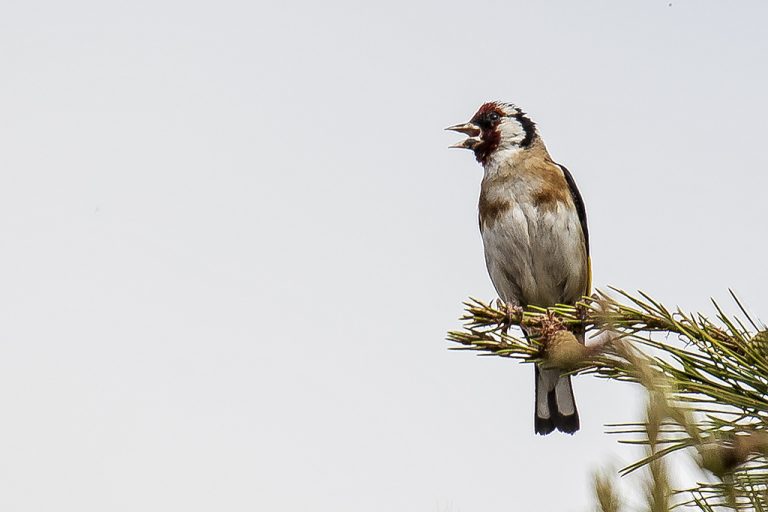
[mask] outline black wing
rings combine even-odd
[[[573,201],[575,205],[584,236],[587,254],[588,256],[590,254],[589,245],[589,238],[586,213],[584,203],[581,195],[571,174],[566,167],[560,164],[557,164],[563,172],[571,194]]]

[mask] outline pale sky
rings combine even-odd
[[[446,149],[457,137],[442,128],[468,119],[482,102],[495,99],[517,103],[536,121],[553,157],[571,170],[584,196],[589,217],[595,285],[645,290],[669,304],[711,313],[710,296],[726,301],[731,286],[761,319],[768,318],[766,249],[768,95],[768,4],[759,1],[505,2],[345,2],[5,1],[0,6],[0,403],[0,511],[392,511],[407,512],[586,511],[592,506],[592,472],[610,463],[619,468],[638,455],[604,433],[604,424],[631,420],[641,414],[642,396],[631,386],[578,377],[574,385],[583,427],[575,436],[533,434],[533,368],[505,360],[449,351],[444,332],[456,328],[465,297],[495,298],[485,268],[475,212],[481,171],[469,152]]]

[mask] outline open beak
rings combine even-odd
[[[467,135],[469,138],[448,147],[453,148],[458,148],[471,149],[482,141],[479,137],[481,133],[481,129],[476,125],[472,123],[465,123],[448,127],[444,130],[455,131]]]

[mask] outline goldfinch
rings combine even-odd
[[[583,200],[569,171],[551,158],[534,122],[518,107],[510,103],[490,102],[482,105],[469,122],[446,128],[467,135],[466,139],[452,146],[471,150],[484,170],[479,199],[479,221],[488,272],[498,295],[509,306],[532,306],[548,307],[558,304],[574,304],[590,292],[591,276],[587,222]],[[556,429],[571,434],[577,431],[580,425],[570,377],[555,368],[544,368],[537,365],[535,371],[535,433],[545,435]],[[575,333],[580,342],[584,341],[583,333]]]

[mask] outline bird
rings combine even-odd
[[[508,307],[524,308],[528,306],[550,307],[559,304],[575,304],[591,291],[591,266],[586,212],[583,199],[570,172],[552,159],[540,135],[536,124],[516,104],[494,101],[483,104],[469,122],[451,126],[445,129],[465,134],[467,138],[449,147],[470,149],[484,170],[480,189],[478,215],[488,273],[499,296]],[[570,434],[579,430],[580,422],[570,375],[564,374],[558,369],[536,364],[535,369],[535,399],[534,432],[545,436],[556,430]],[[584,343],[584,331],[574,333],[580,343]]]

